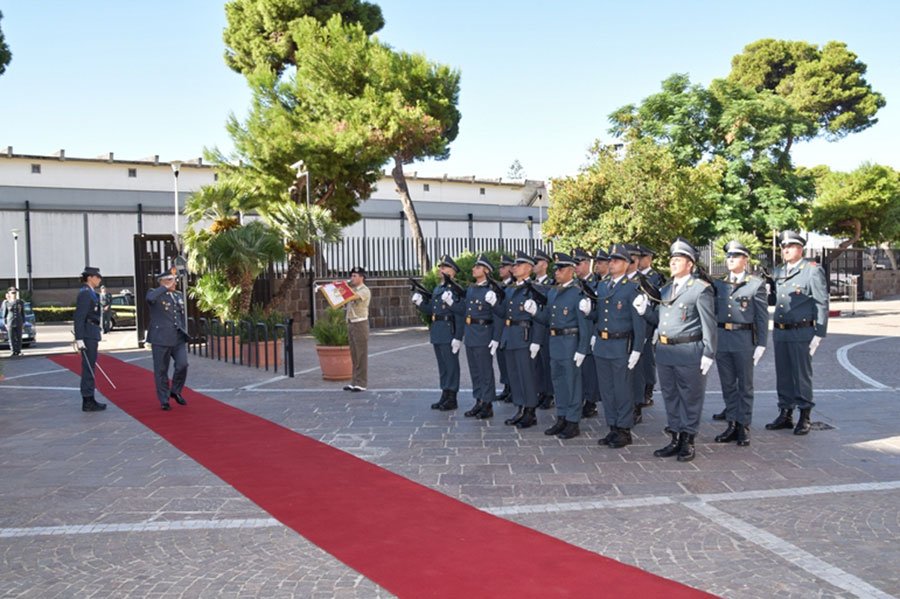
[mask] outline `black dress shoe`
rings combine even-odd
[[[354,385],[345,385],[343,388],[344,391],[353,391],[354,389]]]
[[[805,435],[809,433],[811,429],[811,424],[810,420],[811,408],[805,408],[800,410],[800,415],[796,426],[793,432],[796,435]]]
[[[524,407],[519,407],[515,415],[505,420],[504,423],[511,426],[515,425],[523,418],[525,409]]]
[[[605,437],[598,440],[598,445],[607,446],[616,438],[618,429],[616,427],[612,427],[608,433]]]
[[[522,417],[515,425],[517,428],[522,429],[529,428],[537,424],[537,420],[535,412],[535,408],[524,408],[524,413]]]
[[[750,431],[749,426],[738,423],[737,425],[737,446],[750,446]]]
[[[585,418],[596,416],[598,412],[597,411],[596,403],[592,402],[585,402],[582,409],[582,417]]]
[[[635,406],[634,411],[634,425],[642,423],[643,418],[641,409],[639,406]]]
[[[771,423],[765,425],[766,430],[777,430],[793,428],[794,426],[792,415],[793,415],[793,410],[788,408],[789,409],[781,409],[778,417]]]
[[[464,416],[468,417],[472,417],[476,416],[480,413],[483,403],[481,400],[476,400],[476,402],[470,410],[464,412]]]
[[[500,401],[508,403],[511,402],[511,389],[509,385],[505,383],[503,390],[497,397],[497,401]]]
[[[479,419],[487,419],[492,418],[494,414],[493,412],[492,403],[487,402],[483,402],[478,414],[474,415]]]
[[[554,396],[551,394],[540,394],[539,399],[538,408],[543,410],[550,409],[554,406]]]
[[[716,443],[727,443],[732,442],[737,440],[738,436],[738,431],[736,423],[732,421],[729,421],[727,429],[724,432],[714,438]]]
[[[726,411],[728,410],[723,410],[723,411],[719,413],[713,414],[712,419],[716,421],[722,421],[726,420]]]
[[[174,399],[176,403],[183,406],[183,405],[187,405],[187,403],[185,399],[179,394],[175,393],[170,393],[170,397]]]
[[[578,422],[571,422],[565,421],[565,427],[557,434],[557,438],[565,440],[570,439],[576,437],[580,435],[580,430]]]
[[[447,400],[448,391],[442,390],[441,396],[438,402],[431,404],[431,409],[440,410],[442,406]]]
[[[449,411],[457,409],[458,405],[457,400],[457,391],[448,390],[446,393],[446,398],[443,404],[437,408],[441,411]]]
[[[670,443],[666,446],[657,450],[655,450],[653,455],[657,457],[670,457],[676,455],[679,450],[679,435],[673,431],[667,430],[671,438]]]
[[[556,435],[564,429],[566,425],[566,420],[561,417],[557,417],[556,422],[550,427],[544,431],[544,434],[549,436]]]
[[[607,445],[611,448],[621,448],[633,444],[633,439],[629,429],[617,429],[617,432],[615,436]]]
[[[166,402],[161,404],[161,409],[164,411],[170,411],[171,409],[169,402]]]
[[[102,403],[96,402],[92,396],[90,397],[83,397],[82,411],[86,412],[90,412],[101,411],[106,409],[106,404]]]
[[[676,461],[683,462],[688,462],[693,460],[695,456],[694,441],[694,435],[682,432],[679,437],[679,446]]]

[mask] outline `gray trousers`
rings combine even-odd
[[[23,324],[7,325],[8,339],[11,352],[20,353],[22,348]]]
[[[779,409],[810,408],[814,407],[812,383],[812,358],[809,354],[809,342],[805,341],[778,341],[774,343],[776,371],[776,384]]]
[[[181,393],[186,381],[188,366],[186,344],[180,343],[174,346],[168,346],[152,345],[152,351],[156,392],[160,405],[168,402],[170,393]],[[170,361],[174,361],[174,366],[171,384],[170,386],[168,373]]]
[[[499,382],[504,385],[508,385],[509,381],[507,369],[506,364],[505,354],[506,354],[505,350],[498,348],[496,352],[496,356],[498,367],[500,373],[500,377]]]
[[[553,377],[551,371],[551,361],[549,355],[549,342],[541,345],[540,352],[535,360],[535,364],[537,392],[548,395],[554,395]]]
[[[493,365],[493,359],[487,346],[476,346],[472,347],[466,344],[466,356],[469,370],[473,385],[473,395],[475,399],[486,403],[490,403],[494,401],[496,392]]]
[[[537,406],[538,402],[534,373],[534,361],[530,356],[530,351],[527,347],[520,349],[507,349],[505,355],[512,398],[514,404],[521,407],[528,407],[533,408]]]
[[[633,429],[634,421],[633,384],[633,370],[627,369],[628,357],[615,358],[609,359],[594,356],[597,378],[606,382],[603,395],[603,407],[606,420],[608,426],[626,429]]]
[[[631,383],[632,404],[633,408],[644,402],[645,370],[645,362],[646,354],[642,353],[638,363],[632,371]]]
[[[642,350],[642,355],[638,367],[643,367],[643,380],[644,386],[654,386],[656,383],[656,371],[655,348],[652,342],[652,338],[655,328],[650,328]]]
[[[85,349],[81,352],[82,356],[81,361],[81,378],[80,389],[82,397],[93,397],[95,392],[95,380],[96,364],[98,352],[98,340],[92,339],[84,339]]]
[[[369,325],[368,320],[357,322],[348,322],[349,342],[352,366],[352,384],[361,387],[367,387],[368,353]]]
[[[668,425],[672,432],[694,434],[698,432],[705,393],[706,377],[700,373],[700,366],[699,362],[686,365],[680,365],[674,366],[657,364],[659,382],[666,409]]]
[[[576,367],[572,357],[560,360],[550,359],[550,369],[552,377],[552,384],[555,394],[557,416],[563,418],[569,422],[580,422],[582,414],[582,378],[581,369],[591,368],[592,364],[588,361],[591,357],[587,356],[581,367]]]
[[[716,353],[716,365],[721,384],[723,396],[726,408],[726,420],[748,426],[751,424],[754,394],[753,379],[753,350],[747,351],[725,351]]]
[[[584,401],[590,403],[597,403],[600,399],[598,375],[596,368],[582,368],[582,393]],[[586,359],[593,359],[593,355],[589,354]]]
[[[439,373],[440,388],[445,391],[458,391],[460,375],[459,356],[453,353],[449,342],[445,344],[433,344],[434,352],[436,357]]]

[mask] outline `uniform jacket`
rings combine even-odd
[[[658,289],[664,285],[665,281],[663,275],[651,267],[649,271],[644,275],[648,280],[652,284]]]
[[[677,366],[699,363],[701,356],[714,358],[716,349],[717,333],[714,293],[713,287],[699,278],[688,277],[679,290],[676,296],[673,296],[673,281],[669,282],[660,289],[663,302],[657,311],[648,309],[644,315],[645,320],[658,327],[656,353],[657,363],[661,365]],[[696,341],[671,345],[662,343],[662,338],[675,338],[702,334],[702,339]]]
[[[607,359],[627,357],[634,350],[640,351],[645,339],[647,324],[646,320],[640,316],[634,308],[632,302],[639,292],[639,287],[636,282],[623,277],[618,283],[614,284],[611,278],[607,278],[600,282],[597,288],[598,299],[594,317],[596,325],[594,333],[597,337],[592,355]],[[604,333],[616,335],[631,332],[631,338],[603,339]]]
[[[81,288],[76,299],[76,307],[74,317],[74,331],[76,340],[83,340],[87,339],[100,340],[101,338],[100,324],[101,320],[101,307],[98,295],[90,286],[86,285]]]
[[[464,333],[465,319],[463,313],[453,311],[441,298],[444,292],[451,289],[442,283],[440,283],[434,287],[430,301],[423,301],[418,309],[425,314],[431,316],[430,339],[431,344],[450,344],[453,339],[462,340]],[[454,305],[461,304],[465,298],[455,298]]]
[[[545,334],[544,327],[538,322],[534,321],[531,315],[524,310],[524,303],[531,297],[523,284],[510,286],[505,289],[505,295],[494,308],[495,317],[502,319],[504,325],[500,340],[500,347],[507,349],[526,349],[533,343],[541,344]]]
[[[465,322],[465,344],[469,347],[487,346],[493,340],[499,341],[502,330],[502,322],[494,317],[493,308],[485,299],[485,295],[492,289],[486,282],[480,285],[474,284],[467,288],[465,301],[455,302],[451,308],[454,313],[462,314]],[[497,302],[502,301],[502,297],[498,297]]]
[[[187,338],[187,332],[184,327],[184,302],[182,294],[176,291],[169,293],[164,285],[148,291],[146,298],[150,311],[150,322],[147,334],[147,342],[153,345],[172,347],[185,342]]]
[[[8,327],[12,327],[23,326],[25,322],[24,301],[20,299],[17,299],[13,301],[5,300],[2,303],[2,309],[0,309],[4,323]]]
[[[717,351],[752,351],[754,346],[766,346],[768,327],[768,305],[765,281],[760,277],[746,273],[741,281],[735,284],[729,281],[730,273],[714,280],[716,295],[716,317],[718,324],[735,323],[741,325],[752,325],[752,329],[729,330],[727,325],[718,329]]]
[[[786,275],[786,265],[781,265],[776,268],[773,277],[776,284],[776,300],[774,320],[774,341],[810,341],[813,336],[825,337],[827,329],[829,296],[824,270],[819,266],[804,259],[800,259],[791,275]],[[784,330],[778,328],[778,324],[793,324],[807,322],[814,325]]]
[[[540,285],[549,287],[557,284],[554,278],[548,274],[547,274],[542,277],[535,277],[534,282]]]
[[[546,328],[550,358],[554,360],[572,359],[576,352],[587,355],[590,347],[591,325],[590,321],[578,307],[580,300],[586,297],[573,282],[563,287],[559,285],[550,288],[547,294],[548,299],[547,305],[536,314],[534,319]],[[564,329],[576,329],[574,334],[561,334]]]

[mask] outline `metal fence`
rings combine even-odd
[[[249,367],[263,368],[267,371],[278,372],[280,363],[284,376],[294,377],[293,319],[289,318],[282,323],[269,326],[266,322],[253,322],[246,320],[221,322],[217,319],[200,318],[196,323],[189,319],[190,330],[199,332],[189,342],[189,351],[195,355]]]

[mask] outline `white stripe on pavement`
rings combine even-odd
[[[161,521],[148,521],[133,523],[104,523],[23,528],[0,528],[0,538],[50,536],[131,532],[157,532],[193,530],[257,528],[280,526],[279,522],[273,518],[253,519],[203,520]]]
[[[853,348],[866,343],[887,339],[890,337],[876,337],[867,339],[843,346],[836,351],[837,359],[841,366],[843,367],[851,374],[861,381],[877,389],[885,390],[891,388],[870,377],[851,364],[848,357],[849,350]]]

